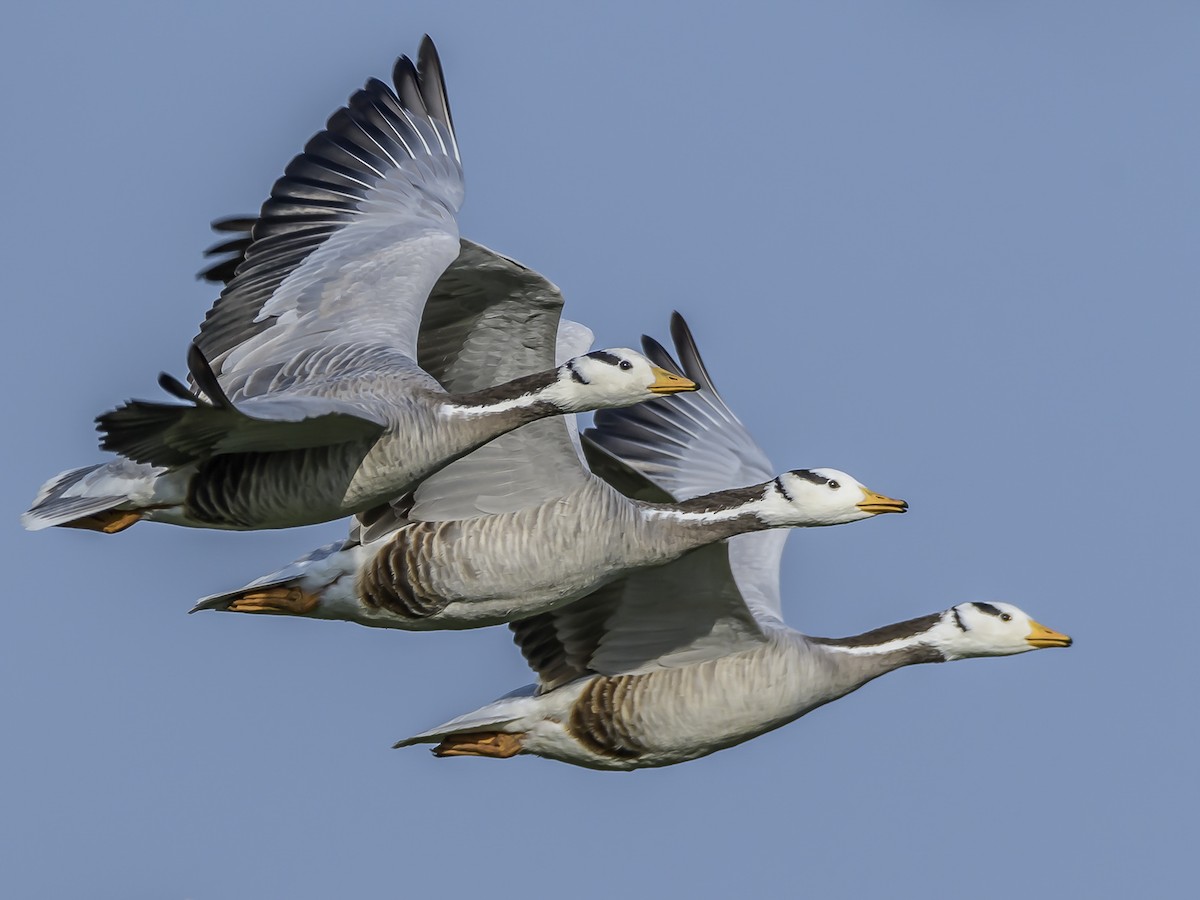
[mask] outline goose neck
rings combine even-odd
[[[933,641],[930,633],[942,620],[943,613],[936,613],[878,628],[855,636],[839,638],[808,638],[843,666],[856,672],[861,677],[860,684],[901,667],[915,664],[945,662],[947,658],[944,653]]]
[[[657,527],[663,522],[672,523],[680,534],[686,536],[689,546],[698,546],[744,533],[763,530],[773,526],[762,518],[764,485],[719,491],[676,503],[666,504],[644,504],[645,517]]]
[[[522,377],[498,385],[473,392],[450,395],[441,408],[442,414],[451,418],[482,421],[492,419],[498,419],[513,427],[557,413],[561,411],[551,395],[551,390],[556,381],[556,373],[552,370]]]

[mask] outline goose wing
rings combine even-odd
[[[510,512],[570,494],[586,484],[591,477],[582,462],[575,416],[567,415],[539,420],[505,434],[424,480],[412,495],[410,518],[434,521],[471,518]],[[496,349],[488,349],[486,340],[471,341],[471,357],[492,360],[503,346],[510,355],[484,371],[463,363],[464,354],[447,357],[449,365],[444,371],[446,388],[457,392],[461,383],[485,387],[552,366],[589,350],[593,334],[584,325],[555,317],[556,336],[543,325],[535,338],[529,333],[514,332],[495,340]],[[441,338],[430,337],[428,345],[442,344]],[[426,347],[426,334],[422,331],[422,347]]]
[[[425,307],[418,344],[418,363],[450,392],[472,392],[548,368],[589,350],[593,333],[580,323],[561,319],[562,295],[556,286],[533,269],[463,238],[459,255],[440,278]],[[424,480],[417,490],[358,517],[357,540],[372,541],[411,520],[457,520],[512,511],[568,493],[587,481],[574,416],[558,416],[526,425],[496,439]]]
[[[287,167],[251,226],[250,240],[237,236],[211,252],[245,254],[239,263],[217,262],[205,277],[230,280],[202,324],[195,342],[231,397],[259,393],[283,367],[310,349],[337,345],[347,347],[346,359],[355,357],[354,349],[387,346],[415,361],[419,320],[431,288],[460,251],[455,216],[463,199],[462,170],[439,60],[431,39],[424,38],[416,64],[402,56],[395,65],[392,87],[372,78]],[[228,230],[238,232],[247,220],[230,220]]]
[[[584,443],[592,469],[625,493],[646,500],[682,500],[735,486],[767,481],[776,473],[764,451],[721,397],[705,365],[687,323],[679,313],[672,314],[671,331],[679,362],[660,344],[647,336],[642,340],[647,356],[657,365],[687,376],[700,386],[697,391],[673,396],[668,403],[657,400],[622,409],[597,411],[594,426],[585,432]],[[782,620],[778,566],[789,530],[777,529],[734,537],[728,541],[731,571],[743,599],[757,618]],[[614,460],[643,478],[639,494],[631,493],[636,482],[623,475]]]
[[[694,664],[753,648],[766,640],[766,630],[779,621],[779,561],[787,532],[769,531],[743,535],[698,549],[667,565],[641,570],[563,608],[510,624],[515,640],[539,680],[539,690],[547,691],[587,674],[633,674]],[[676,313],[672,319],[672,334],[682,365],[654,340],[644,339],[644,349],[655,364],[691,378],[701,387],[669,404],[655,401],[631,408],[597,413],[594,426],[584,434],[584,448],[591,470],[628,496],[653,502],[681,500],[734,485],[767,480],[773,471],[764,453],[718,394],[684,319]]]
[[[457,256],[437,281],[423,310],[417,347],[419,364],[450,392],[461,393],[477,391],[526,375],[553,367],[563,301],[559,288],[539,273],[484,246],[462,238]]]
[[[209,225],[214,232],[225,237],[205,250],[206,267],[196,274],[198,279],[217,284],[226,285],[232,280],[238,267],[244,261],[246,252],[252,242],[252,231],[257,218],[250,215],[237,215],[215,220]]]
[[[558,610],[509,624],[519,649],[538,676],[539,690],[545,692],[587,674],[633,674],[694,664],[756,647],[766,639],[764,630],[746,604],[731,570],[731,558],[724,543],[706,545],[667,565],[640,570]]]
[[[621,409],[597,411],[594,428],[586,432],[593,442],[623,461],[679,501],[717,490],[766,481],[776,474],[768,457],[718,393],[684,318],[677,312],[671,318],[671,334],[682,365],[656,340],[643,336],[643,349],[652,362],[677,373],[685,374],[700,386],[696,391]]]

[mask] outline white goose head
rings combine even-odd
[[[904,513],[909,506],[905,501],[889,498],[869,490],[852,476],[832,468],[789,470],[766,485],[758,514],[763,521],[775,526],[822,526],[848,523],[883,513]]]
[[[544,391],[543,398],[566,412],[579,412],[602,408],[614,408],[632,405],[664,395],[698,389],[693,381],[654,365],[642,354],[627,348],[614,348],[594,351],[571,359],[557,369],[556,380]]]
[[[1014,605],[998,601],[961,603],[942,613],[939,621],[929,630],[927,642],[938,648],[946,660],[974,657],[1012,655],[1042,648],[1067,647],[1073,643],[1070,637],[1045,627]]]

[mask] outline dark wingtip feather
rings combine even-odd
[[[444,72],[437,49],[431,37],[427,33],[421,41],[416,68],[420,78],[419,82],[421,93],[428,111],[436,118],[443,120],[453,133],[454,127],[444,79]]]
[[[255,215],[239,214],[213,220],[210,224],[210,228],[215,232],[250,232],[256,220]]]
[[[397,59],[393,71],[393,81],[397,96],[405,108],[409,109],[421,115],[427,115],[428,111],[419,87],[419,76],[414,64],[408,56],[402,56]]]
[[[218,234],[235,235],[210,246],[203,253],[205,258],[229,255],[228,258],[218,260],[197,273],[197,279],[213,283],[226,284],[233,278],[239,265],[244,261],[246,252],[252,242],[252,230],[257,218],[252,216],[238,215],[215,220],[210,225],[211,229]]]
[[[643,334],[641,341],[644,353],[654,364],[680,375],[685,374],[682,368],[662,344],[652,337]]]
[[[197,399],[191,391],[175,377],[165,372],[159,374],[158,382],[159,386],[167,393],[179,399],[186,400],[196,405]]]
[[[194,340],[189,347],[187,357],[189,371],[198,388],[205,394],[213,406],[233,409],[233,405],[222,388],[208,361]]]
[[[120,454],[136,462],[168,466],[182,464],[191,460],[192,455],[163,443],[163,435],[180,421],[181,417],[196,408],[162,403],[132,400],[95,418],[96,426],[101,435],[99,443],[102,450]]]
[[[241,257],[225,260],[199,271],[195,275],[196,279],[216,284],[228,284],[236,274],[236,270],[241,261]]]
[[[210,257],[230,253],[243,251],[250,241],[250,236],[247,232],[243,236],[231,239],[212,245],[205,250],[203,254],[206,257]]]
[[[671,316],[670,331],[676,350],[683,364],[684,375],[701,384],[701,388],[719,395],[714,382],[703,361],[690,328],[684,318],[678,311],[674,311]]]

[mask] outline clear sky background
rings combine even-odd
[[[372,896],[607,897],[676,896],[1168,896],[1193,883],[1196,835],[1197,286],[1200,282],[1200,6],[1194,3],[1010,2],[604,4],[585,14],[559,3],[348,2],[25,4],[8,8],[0,41],[4,183],[6,462],[0,490],[6,603],[0,634],[0,892],[12,897],[223,898]],[[1007,599],[1077,640],[1073,649],[905,669],[766,737],[697,762],[627,775],[586,771],[543,760],[444,760],[389,745],[531,680],[505,629],[420,635],[301,620],[185,612],[199,595],[236,586],[344,532],[340,524],[287,532],[225,535],[143,524],[115,538],[61,530],[26,535],[16,521],[46,476],[99,458],[91,417],[129,396],[156,396],[159,370],[183,374],[185,347],[215,292],[193,280],[213,217],[255,210],[288,160],[367,76],[382,76],[429,31],[441,49],[469,182],[462,232],[537,267],[565,290],[569,315],[591,324],[602,347],[664,334],[673,307],[687,313],[720,387],[780,468],[831,464],[913,505],[910,515],[793,535],[783,573],[789,622],[811,634],[846,635],[972,599]]]

